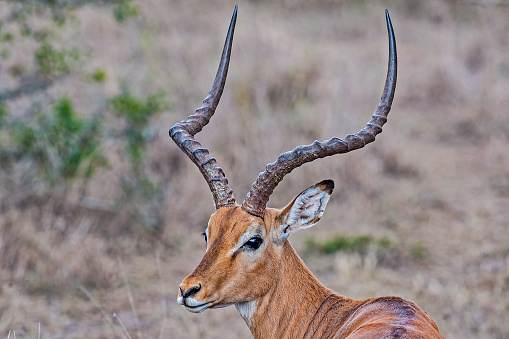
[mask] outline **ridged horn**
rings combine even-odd
[[[193,138],[209,121],[213,115],[220,100],[226,80],[230,58],[235,25],[237,16],[237,6],[236,4],[232,17],[223,50],[220,62],[213,85],[208,95],[204,100],[202,106],[196,110],[195,114],[190,116],[187,120],[176,124],[169,130],[169,135],[183,152],[196,164],[208,184],[212,194],[216,209],[235,205],[235,200],[233,196],[233,191],[228,185],[228,181],[223,171],[217,164],[215,158],[209,155],[209,151]]]

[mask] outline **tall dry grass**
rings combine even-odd
[[[382,257],[375,247],[364,253],[306,254],[304,259],[322,283],[340,293],[357,299],[394,294],[414,301],[433,317],[445,338],[509,338],[509,152],[507,146],[509,139],[509,6],[481,2],[396,0],[388,1],[241,1],[230,70],[224,95],[214,118],[198,137],[223,167],[239,201],[264,166],[297,145],[358,131],[368,120],[380,97],[386,70],[387,52],[384,7],[389,9],[397,37],[399,62],[398,87],[388,123],[374,145],[347,155],[324,159],[295,170],[279,186],[268,204],[276,207],[284,205],[299,191],[325,178],[335,179],[337,187],[321,223],[289,240],[304,255],[310,234],[320,242],[338,234],[353,236],[368,234],[377,239],[387,238],[392,250]],[[150,170],[165,176],[164,229],[157,236],[137,229],[128,215],[81,207],[71,198],[62,206],[60,201],[37,201],[22,207],[12,206],[0,214],[0,334],[6,337],[11,329],[20,338],[37,337],[40,322],[43,337],[62,338],[158,337],[165,338],[224,338],[249,337],[248,329],[232,307],[196,315],[184,311],[174,302],[179,282],[196,266],[205,250],[201,234],[213,209],[209,191],[197,170],[169,139],[166,131],[174,123],[185,118],[198,107],[212,83],[234,1],[168,1],[139,1],[140,16],[120,28],[108,14],[87,6],[76,12],[81,24],[69,33],[71,43],[89,48],[93,57],[90,68],[101,67],[110,75],[101,90],[111,95],[118,91],[122,82],[129,82],[140,95],[164,89],[172,102],[172,109],[155,119],[159,134],[149,148]],[[103,145],[114,166],[95,177],[89,188],[89,196],[107,201],[114,194],[115,182],[124,168],[114,145]],[[53,91],[67,92],[82,107],[102,107],[95,92],[84,92],[70,79]]]

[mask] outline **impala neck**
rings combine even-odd
[[[337,295],[322,285],[313,275],[305,265],[287,240],[283,246],[283,258],[279,273],[279,280],[267,294],[253,301],[235,305],[237,310],[247,323],[254,338],[293,338],[302,337],[306,332],[311,322],[322,313],[321,307],[331,295],[336,299],[346,299]]]

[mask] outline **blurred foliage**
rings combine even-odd
[[[1,125],[3,120],[6,114],[6,109],[4,105],[0,105],[0,127]]]
[[[110,100],[111,109],[119,116],[124,119],[127,125],[123,133],[126,143],[127,152],[130,158],[132,166],[135,172],[139,173],[145,154],[145,144],[155,136],[155,131],[148,127],[149,121],[155,114],[159,113],[168,108],[168,104],[163,93],[159,93],[150,96],[144,100],[136,97],[129,90],[124,88],[122,92]]]
[[[419,242],[419,243],[414,244],[412,248],[412,255],[413,259],[418,260],[423,260],[427,258],[428,256],[428,251],[424,244],[423,244]]]
[[[67,27],[67,23],[71,21],[78,22],[73,11],[84,6],[96,6],[111,7],[113,16],[120,22],[124,22],[128,19],[137,16],[137,7],[129,0],[47,0],[43,1],[23,0],[6,0],[7,8],[6,14],[0,18],[0,57],[4,59],[11,59],[13,49],[23,48],[24,53],[33,54],[33,65],[26,63],[16,63],[8,69],[10,75],[18,79],[19,86],[15,88],[4,88],[0,83],[0,104],[8,100],[48,90],[57,78],[68,74],[75,70],[79,61],[84,61],[82,55],[84,51],[62,39],[60,35]],[[93,78],[98,82],[104,81],[104,76],[99,73]]]
[[[143,225],[152,230],[160,228],[163,222],[161,213],[162,209],[160,205],[164,202],[161,181],[147,172],[145,164],[147,144],[156,137],[156,130],[149,125],[150,118],[168,108],[169,104],[164,93],[160,92],[143,99],[136,97],[129,89],[124,88],[121,93],[111,99],[109,105],[111,110],[124,121],[125,126],[120,134],[130,161],[130,171],[122,179],[122,188],[130,206],[134,207],[135,214]]]
[[[34,15],[52,18],[55,23],[60,25],[63,24],[72,17],[72,11],[84,6],[90,5],[99,6],[114,6],[114,14],[116,19],[119,11],[128,13],[123,17],[126,18],[136,15],[138,13],[132,13],[133,9],[129,8],[137,8],[131,4],[131,0],[40,0],[36,1],[32,0],[3,0],[13,5],[11,17],[18,21],[22,26],[25,33],[32,31],[27,19]]]
[[[308,252],[317,252],[326,254],[330,254],[341,251],[365,253],[367,246],[371,244],[374,240],[372,236],[368,235],[349,236],[343,235],[336,235],[331,238],[319,241],[312,237],[307,238],[305,243]]]
[[[318,240],[312,236],[305,238],[305,255],[316,254],[328,255],[336,253],[347,253],[359,255],[363,261],[369,254],[373,255],[377,266],[382,267],[399,268],[404,261],[424,261],[428,256],[428,251],[424,244],[420,242],[414,244],[410,244],[395,242],[387,236],[378,239],[369,234],[355,235],[350,236],[338,234],[323,240]]]
[[[79,53],[76,49],[62,50],[56,50],[48,41],[44,41],[36,51],[34,55],[38,73],[44,76],[56,76],[68,73],[71,69],[72,63],[79,60]]]
[[[138,14],[138,7],[135,5],[129,2],[122,2],[117,5],[114,11],[114,16],[118,23],[119,22],[123,22],[127,20],[129,18],[136,17]]]
[[[84,119],[78,116],[69,97],[65,96],[54,102],[51,114],[47,114],[43,111],[39,112],[36,118],[29,121],[14,120],[9,128],[12,140],[11,160],[31,164],[27,168],[33,169],[34,178],[40,178],[52,184],[63,183],[78,177],[89,178],[94,174],[95,170],[105,164],[104,156],[99,152],[101,130],[99,120],[95,118]]]
[[[95,72],[90,75],[90,79],[95,82],[100,83],[101,83],[105,82],[107,78],[107,74],[105,70],[101,69],[97,69]]]
[[[93,57],[78,41],[70,40],[63,35],[79,26],[80,22],[74,11],[84,6],[100,6],[110,10],[114,19],[121,24],[138,15],[138,7],[131,0],[7,0],[3,15],[0,19],[0,57],[8,61],[7,67],[0,68],[0,77],[9,81],[0,81],[0,183],[7,192],[24,192],[25,196],[19,199],[10,199],[19,208],[24,208],[19,201],[50,195],[53,201],[43,200],[61,206],[66,206],[67,193],[74,187],[79,188],[79,199],[87,198],[89,182],[109,166],[104,145],[112,142],[125,150],[128,167],[119,177],[118,192],[107,209],[114,214],[127,213],[151,229],[159,228],[162,223],[160,212],[155,212],[163,202],[160,179],[147,172],[146,147],[156,136],[156,131],[151,125],[151,119],[170,105],[163,92],[143,97],[135,96],[130,89],[123,88],[119,94],[111,98],[101,94],[95,99],[97,103],[103,102],[105,106],[94,112],[94,105],[76,110],[75,99],[59,85],[67,78],[80,82],[80,86],[96,86],[107,81],[107,72],[101,68],[82,76]],[[13,53],[21,49],[27,58],[11,61]],[[88,204],[88,209],[97,207]],[[59,207],[59,213],[66,213]]]

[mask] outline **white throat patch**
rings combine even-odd
[[[244,319],[248,326],[252,326],[252,320],[253,316],[256,306],[256,301],[250,301],[246,302],[243,302],[235,304],[236,309],[243,319]]]

